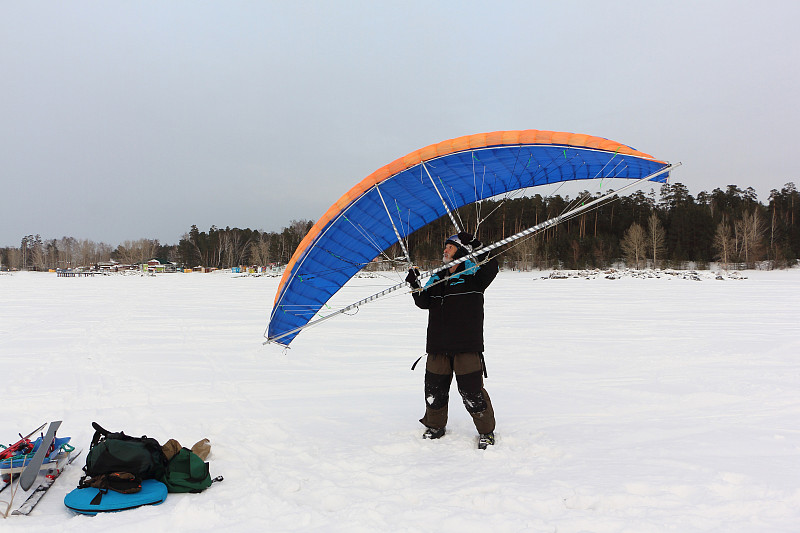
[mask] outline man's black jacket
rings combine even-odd
[[[429,311],[426,348],[427,353],[449,353],[484,352],[483,326],[484,318],[484,292],[498,274],[499,266],[494,258],[479,267],[471,259],[461,263],[452,275],[446,269],[432,276],[423,290],[412,293],[415,303],[418,307]]]

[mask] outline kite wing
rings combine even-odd
[[[286,268],[278,288],[266,335],[268,341],[288,346],[299,332],[346,282],[382,252],[418,229],[462,206],[519,189],[571,180],[606,178],[641,179],[668,166],[665,162],[627,146],[607,139],[580,134],[534,130],[521,130],[470,135],[437,143],[411,153],[377,170],[350,189],[319,219],[299,245]],[[664,182],[669,174],[661,174],[652,181]]]

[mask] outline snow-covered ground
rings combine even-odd
[[[93,420],[110,429],[191,445],[204,436],[212,441],[211,473],[226,479],[200,494],[170,495],[163,505],[96,517],[75,516],[63,506],[63,497],[80,478],[80,467],[67,469],[30,517],[11,517],[0,524],[2,532],[69,531],[118,531],[513,532],[795,532],[800,530],[800,271],[746,271],[740,279],[703,275],[697,280],[670,275],[648,277],[589,275],[550,280],[544,272],[503,272],[487,292],[487,382],[498,419],[496,447],[477,451],[475,430],[456,393],[451,396],[451,419],[445,439],[421,440],[423,364],[412,372],[410,366],[423,353],[425,313],[415,308],[407,293],[387,298],[303,332],[288,351],[260,343],[279,279],[210,274],[57,278],[55,274],[21,273],[0,276],[0,364],[4,370],[0,409],[0,441],[6,444],[45,421],[64,419],[59,433],[88,448]],[[383,278],[356,278],[338,297],[344,304],[385,285]]]

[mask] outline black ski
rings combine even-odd
[[[2,481],[0,485],[0,492],[4,491],[7,488],[12,485],[12,481],[16,481],[16,480],[19,476],[20,475],[16,473],[14,474],[9,474],[8,477],[9,477],[8,481]]]
[[[50,451],[50,446],[56,438],[56,431],[61,424],[61,420],[56,420],[55,422],[51,422],[47,429],[47,434],[42,438],[42,442],[31,460],[22,472],[19,477],[19,486],[24,490],[28,490],[36,479],[42,466],[44,459]]]
[[[53,484],[56,478],[60,476],[61,472],[79,456],[82,450],[74,450],[70,455],[65,464],[55,468],[51,472],[47,474],[42,482],[28,497],[22,505],[11,513],[13,515],[28,515],[34,508]]]

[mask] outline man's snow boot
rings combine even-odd
[[[445,428],[436,429],[432,428],[427,428],[423,434],[423,439],[437,439],[443,437],[446,431]]]
[[[495,444],[494,433],[490,432],[491,433],[481,434],[480,435],[478,443],[478,448],[482,450],[486,449],[489,446]]]

